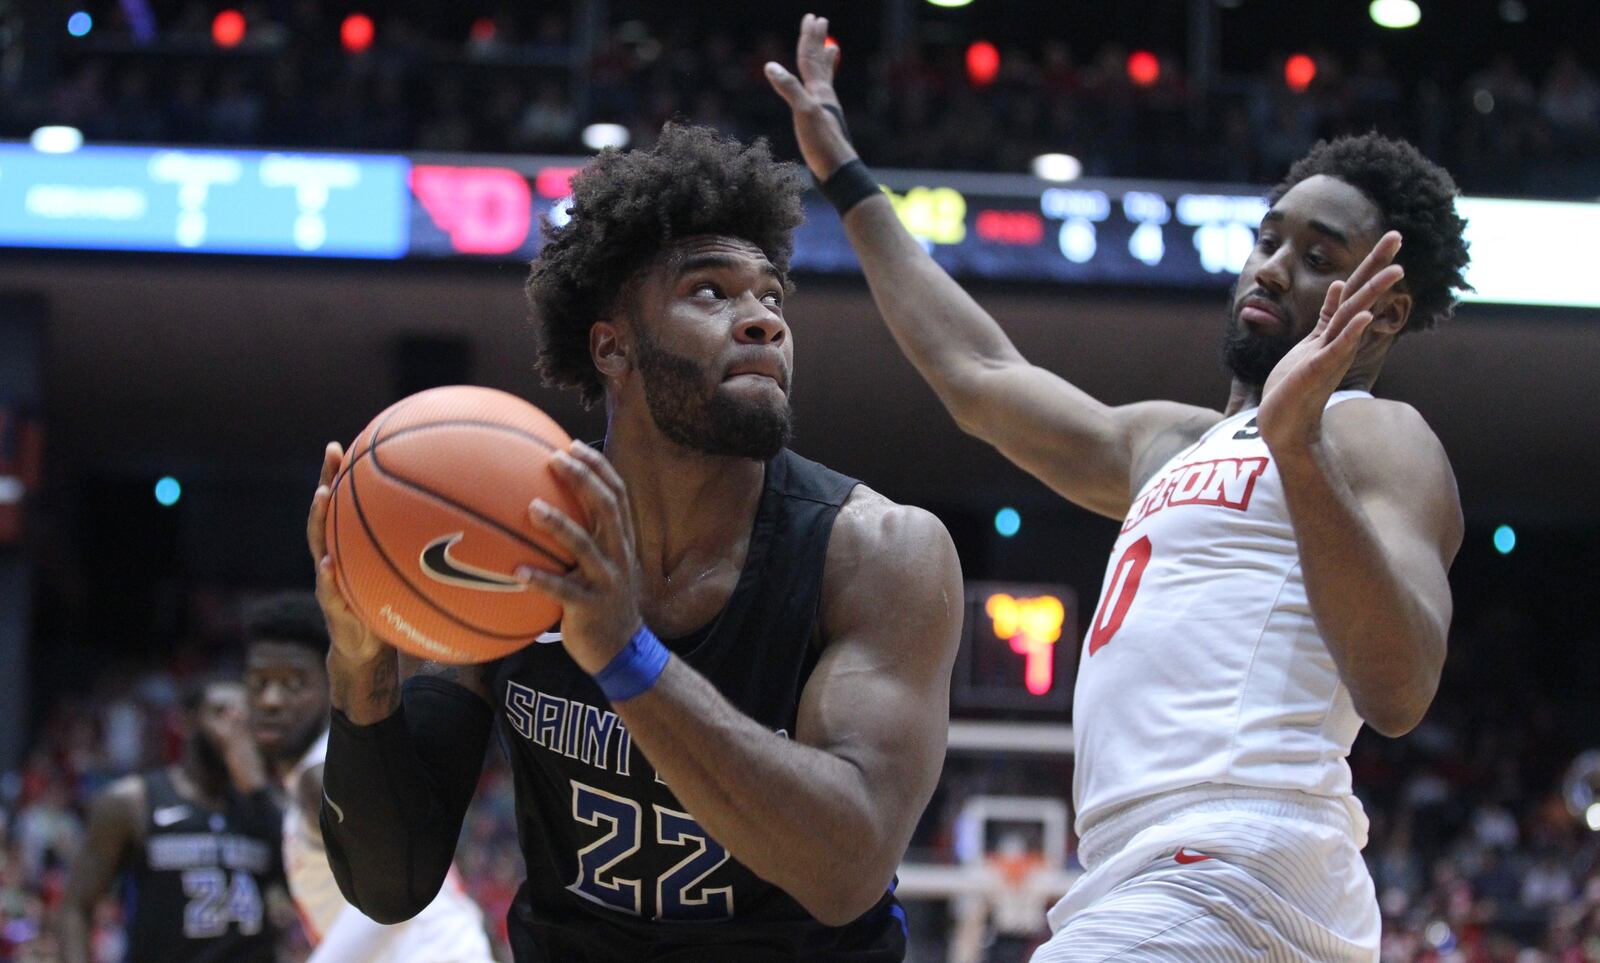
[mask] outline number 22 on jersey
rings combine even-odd
[[[613,871],[617,865],[641,849],[643,813],[639,803],[573,780],[573,816],[578,823],[596,827],[608,822],[609,830],[578,852],[578,878],[567,888],[586,899],[634,915],[642,915],[641,880],[618,878]],[[728,854],[688,814],[653,804],[657,844],[688,849],[687,854],[655,881],[656,920],[711,921],[733,917],[733,887],[705,887],[705,880],[728,860]]]
[[[1149,564],[1152,552],[1152,545],[1148,536],[1143,536],[1128,546],[1114,565],[1103,596],[1094,615],[1086,651],[1090,657],[1111,641],[1122,625],[1138,591],[1142,577]]]

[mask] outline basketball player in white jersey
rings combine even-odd
[[[1163,401],[1109,407],[1021,357],[998,324],[938,267],[903,227],[850,146],[831,83],[837,54],[824,46],[827,21],[808,16],[801,27],[798,79],[773,63],[768,78],[791,107],[804,159],[838,208],[887,327],[959,424],[1075,503],[1123,522],[1081,656],[1074,706],[1076,819],[1085,874],[1048,916],[1055,933],[1034,961],[1377,961],[1379,911],[1361,855],[1367,822],[1353,794],[1346,756],[1363,721],[1385,735],[1398,736],[1417,725],[1438,687],[1452,605],[1446,575],[1463,535],[1454,477],[1438,440],[1414,409],[1369,393],[1399,335],[1449,317],[1467,257],[1450,177],[1406,144],[1372,135],[1319,144],[1276,190],[1231,302],[1224,349],[1233,384],[1222,411]]]
[[[329,642],[320,608],[311,593],[288,593],[266,598],[247,608],[244,618],[247,649],[246,680],[253,731],[290,797],[285,807],[283,833],[284,865],[291,895],[314,949],[307,963],[486,963],[494,960],[484,928],[483,914],[462,888],[453,869],[437,897],[421,914],[404,923],[388,926],[374,922],[344,901],[327,862],[318,821],[329,720],[329,689],[324,660]]]

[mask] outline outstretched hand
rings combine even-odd
[[[1347,280],[1331,283],[1314,329],[1279,361],[1265,381],[1257,422],[1263,439],[1272,448],[1314,441],[1319,436],[1324,408],[1332,394],[1339,389],[1356,358],[1364,334],[1374,319],[1373,306],[1404,277],[1404,269],[1392,263],[1401,246],[1401,234],[1388,231]]]
[[[807,13],[802,20],[796,55],[798,78],[777,62],[767,62],[765,71],[770,83],[791,108],[797,139],[806,163],[817,180],[824,180],[858,155],[844,134],[839,118],[825,108],[839,109],[839,100],[833,86],[834,73],[839,61],[839,48],[827,44],[828,19]]]

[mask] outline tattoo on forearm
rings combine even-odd
[[[372,678],[367,699],[368,705],[374,709],[387,710],[393,708],[397,700],[398,674],[397,660],[391,658],[383,660]]]

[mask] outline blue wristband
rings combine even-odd
[[[613,703],[628,700],[644,693],[654,686],[667,664],[671,652],[642,623],[629,642],[594,678],[608,700]]]

